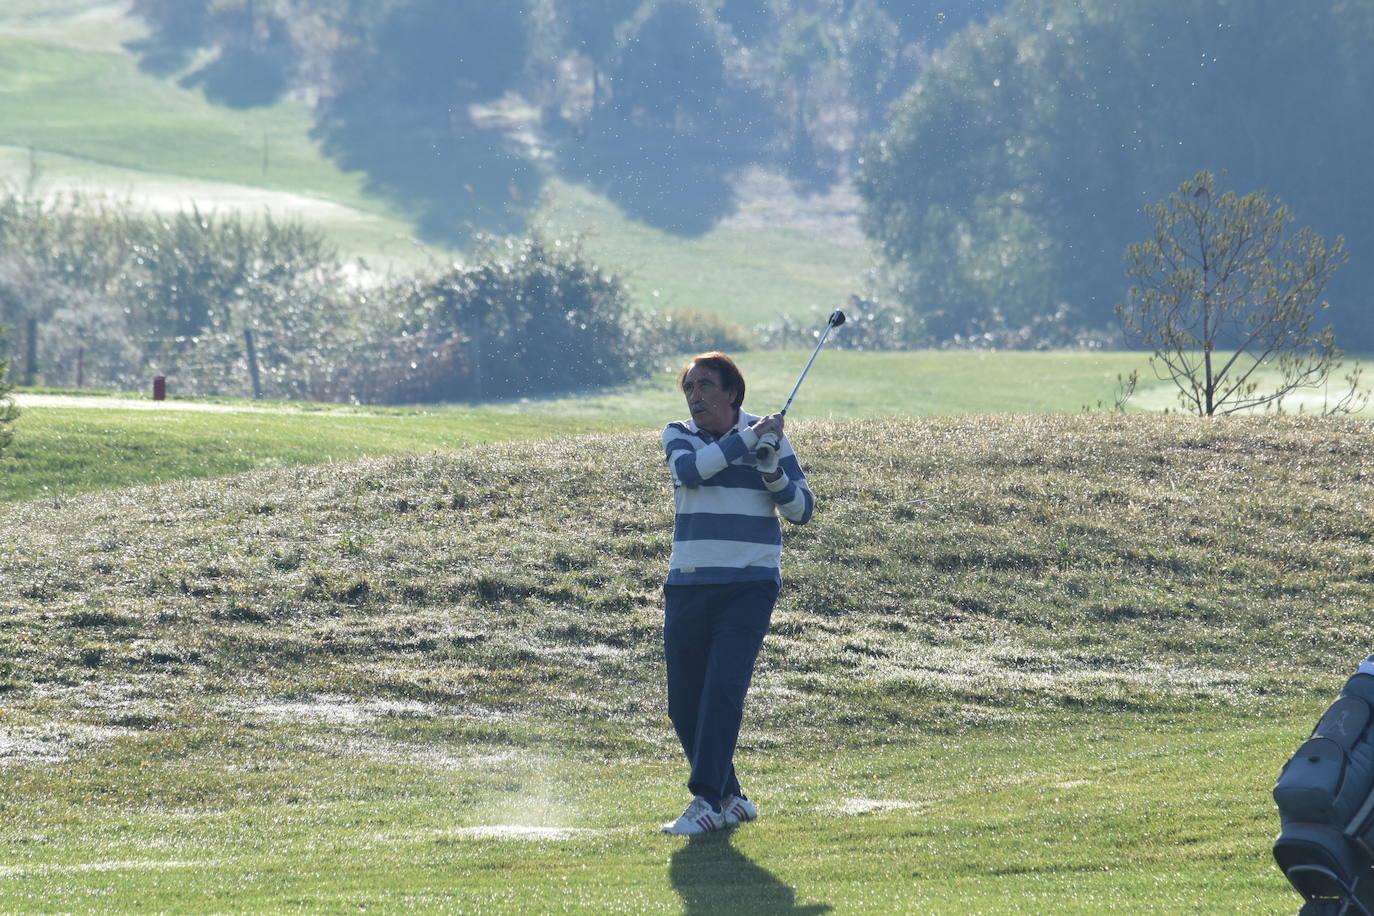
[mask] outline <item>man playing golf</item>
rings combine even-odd
[[[682,815],[661,829],[670,834],[695,835],[757,818],[757,808],[743,793],[733,763],[745,696],[780,587],[781,516],[794,524],[806,524],[815,505],[801,468],[784,433],[781,413],[762,418],[741,411],[746,384],[734,362],[721,352],[699,354],[683,369],[678,381],[690,412],[689,420],[667,424],[662,441],[674,488],[676,512],[670,567],[665,588],[664,638],[669,714],[690,765],[688,787],[694,797]]]

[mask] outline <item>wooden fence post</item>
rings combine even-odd
[[[38,321],[37,317],[28,317],[26,321],[26,339],[25,386],[32,387],[35,383],[37,372],[37,343]]]
[[[262,399],[262,392],[259,371],[252,329],[244,328],[244,335],[247,359],[254,399]]]

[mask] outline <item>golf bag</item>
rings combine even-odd
[[[1324,713],[1309,737],[1283,767],[1272,793],[1280,813],[1281,829],[1272,849],[1276,862],[1295,889],[1315,908],[1325,902],[1324,912],[1374,915],[1374,655],[1345,684],[1336,700]]]

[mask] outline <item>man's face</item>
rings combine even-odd
[[[682,389],[691,415],[698,428],[717,434],[723,434],[733,427],[737,413],[732,403],[734,392],[723,388],[718,370],[704,365],[695,365],[684,378]]]

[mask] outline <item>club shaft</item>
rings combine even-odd
[[[784,417],[788,409],[833,327],[844,322],[844,314],[837,309],[831,316],[813,352],[779,414]],[[764,438],[769,441],[763,443],[756,451],[756,457],[760,460],[764,459],[778,447],[779,435],[771,432],[766,434]]]
[[[785,415],[811,366],[814,362],[829,333],[833,326],[833,322],[828,322],[824,331],[817,345],[785,403],[779,415]]]

